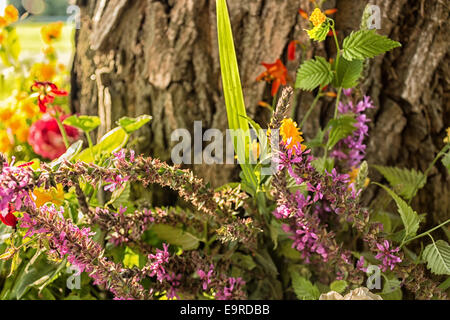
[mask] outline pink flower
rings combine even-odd
[[[29,144],[33,147],[33,151],[45,158],[53,160],[65,153],[66,149],[61,133],[56,120],[48,114],[44,114],[41,120],[36,121],[31,127],[28,139]],[[73,127],[64,125],[66,131],[70,142],[77,140],[79,136],[79,133],[77,129]],[[62,116],[60,120],[64,120],[68,116]]]
[[[388,240],[384,240],[383,244],[377,244],[377,248],[380,252],[375,256],[376,259],[381,260],[382,260],[382,266],[380,267],[383,271],[387,271],[387,269],[393,270],[395,266],[395,264],[402,262],[401,258],[395,255],[395,254],[399,252],[400,248],[398,247],[394,249],[390,249],[390,244]]]

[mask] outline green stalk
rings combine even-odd
[[[90,152],[92,157],[92,158],[96,159],[95,158],[93,151],[93,143],[89,132],[85,132],[85,134],[87,138],[88,143]]]
[[[310,115],[317,104],[319,100],[323,95],[322,94],[322,86],[320,86],[319,89],[319,91],[309,109],[305,115],[299,127],[302,128],[304,124]]]
[[[448,220],[433,228],[425,232],[410,239],[404,242],[400,247],[401,247],[412,241],[430,234],[432,232],[442,227],[450,222],[450,219],[448,219]]]
[[[66,149],[68,149],[70,146],[69,140],[67,134],[67,133],[60,119],[59,114],[55,109],[55,118],[57,122],[59,128],[62,135],[63,139]]]
[[[430,172],[435,165],[436,163],[439,159],[440,158],[446,154],[446,153],[450,148],[450,144],[448,144],[444,146],[431,163],[425,172],[423,177],[422,178],[415,187],[414,190],[413,194],[415,194],[417,190],[418,186],[422,184],[424,179],[428,179],[427,178]],[[412,200],[411,198],[408,202],[408,204],[410,204]]]

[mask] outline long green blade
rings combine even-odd
[[[248,121],[244,118],[247,116],[241,84],[238,66],[231,27],[226,0],[216,0],[218,37],[220,60],[222,78],[225,101],[228,119],[229,129],[234,130],[238,130],[237,142],[233,141],[234,148],[243,171],[244,177],[256,190],[257,180],[252,168],[251,164],[247,164],[245,158],[245,150],[246,146],[245,142],[246,136],[249,132],[249,128]]]

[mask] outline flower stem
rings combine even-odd
[[[433,228],[425,232],[410,239],[409,239],[402,244],[401,247],[412,241],[430,234],[432,232],[442,227],[450,222],[450,219],[448,219],[448,220]]]
[[[90,133],[85,131],[85,135],[86,135],[89,147],[90,152],[93,159],[95,159],[95,157],[93,151],[93,144],[92,140],[90,136]]]
[[[338,115],[338,110],[339,104],[341,97],[343,88],[341,86],[338,90],[337,96],[336,99],[336,101],[334,115],[334,119],[336,119]]]
[[[450,149],[450,144],[446,144],[436,156],[427,169],[424,174],[424,175],[420,181],[415,185],[413,195],[417,192],[418,187],[425,181],[422,180],[427,179],[427,178],[430,172],[440,157],[444,156],[446,152]],[[408,204],[410,204],[412,200],[412,197],[408,202]]]
[[[67,134],[67,133],[60,119],[59,114],[56,110],[55,113],[55,118],[57,122],[59,128],[62,135],[63,139],[66,149],[68,149],[70,146],[69,140]]]
[[[305,115],[299,127],[302,128],[308,118],[317,104],[319,100],[322,96],[322,86],[320,86],[319,91],[309,109]]]

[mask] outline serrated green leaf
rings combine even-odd
[[[355,120],[354,116],[350,115],[344,115],[339,118],[330,120],[327,127],[331,127],[331,129],[328,140],[327,145],[328,149],[330,150],[341,140],[351,135],[356,129],[354,124],[358,121]]]
[[[383,287],[382,294],[389,294],[394,292],[401,288],[401,281],[394,277],[391,278],[385,277],[385,282]]]
[[[336,280],[330,284],[330,288],[332,292],[333,291],[340,293],[343,293],[347,287],[348,285],[348,283],[344,280]]]
[[[420,219],[419,215],[401,198],[390,189],[389,188],[378,183],[374,183],[386,190],[396,203],[405,229],[405,234],[402,241],[408,240],[407,239],[416,235],[418,228],[419,230]]]
[[[179,228],[173,227],[168,225],[160,224],[152,226],[151,230],[156,233],[159,239],[173,245],[179,246],[184,250],[194,250],[198,248],[199,244],[199,240],[195,236],[190,233]]]
[[[413,198],[419,190],[425,186],[427,180],[423,173],[415,170],[402,169],[393,167],[380,166],[374,165],[373,167],[382,174],[399,195],[403,197],[407,200],[409,200]]]
[[[250,255],[245,255],[241,253],[238,252],[233,254],[232,259],[233,262],[241,267],[242,267],[248,270],[253,270],[256,266],[256,264],[253,259]]]
[[[434,274],[441,275],[450,275],[450,246],[447,242],[443,240],[439,240],[435,242],[433,239],[433,243],[428,245],[425,249],[423,253],[423,257],[427,262],[427,266]]]
[[[129,134],[133,133],[133,132],[138,130],[143,126],[152,120],[152,117],[148,115],[142,115],[136,118],[124,117],[123,117],[119,119],[116,123],[121,127]]]
[[[316,55],[315,59],[308,60],[301,65],[298,71],[297,76],[295,87],[297,89],[301,89],[311,91],[319,86],[319,85],[324,86],[330,83],[333,78],[333,74],[331,70],[331,64],[322,57]]]
[[[334,86],[338,88],[341,87],[345,89],[355,88],[357,85],[363,69],[363,61],[358,60],[349,61],[342,57],[339,62],[336,72],[335,83],[334,81]]]
[[[399,42],[392,40],[385,36],[378,35],[373,29],[371,30],[361,30],[351,33],[348,37],[344,39],[343,46],[343,57],[349,61],[355,60],[363,60],[367,58],[372,58],[380,54],[382,54],[402,45]]]
[[[74,115],[69,117],[64,120],[63,124],[75,127],[83,131],[84,132],[88,133],[100,126],[101,122],[99,117],[97,116],[90,116],[84,115],[78,116]]]
[[[302,277],[296,272],[291,272],[292,284],[292,286],[296,295],[299,300],[318,300],[320,293],[319,289],[308,280],[306,278]]]

